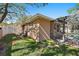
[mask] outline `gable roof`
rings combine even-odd
[[[47,16],[46,16],[38,13],[34,15],[26,18],[26,20],[24,24],[29,23],[35,20],[40,17],[45,18],[45,20],[52,21],[56,20],[54,19],[53,19]]]

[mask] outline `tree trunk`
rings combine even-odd
[[[6,3],[4,9],[5,9],[3,14],[0,20],[0,23],[4,22],[3,21],[6,17],[8,13],[8,3]]]

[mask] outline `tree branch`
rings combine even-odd
[[[18,13],[12,12],[7,12],[8,13],[12,13],[16,14]],[[4,14],[2,13],[6,13],[4,12],[0,12],[0,13]]]

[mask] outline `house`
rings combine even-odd
[[[61,32],[65,34],[69,32],[70,32],[70,30],[68,26],[67,27],[68,23],[67,25],[68,22],[66,21],[69,16],[63,16],[65,17],[61,17],[56,19],[60,25],[60,27],[59,27]]]
[[[15,24],[9,24],[5,25],[1,25],[0,28],[0,38],[1,38],[6,35],[9,34],[14,34],[19,35],[20,34],[22,30],[20,24],[19,25]],[[19,29],[18,30],[18,28],[19,28]]]
[[[61,23],[61,26],[63,26],[64,29],[63,29],[65,33],[65,34],[70,34],[71,33],[72,34],[72,33],[76,33],[77,34],[79,33],[79,15],[78,14],[75,14],[75,15],[64,16],[64,17],[57,18],[57,20],[59,23]],[[64,26],[63,25],[64,25]],[[65,28],[64,27],[65,27]]]
[[[47,39],[55,39],[53,38],[57,37],[58,32],[60,35],[59,29],[58,25],[59,27],[59,25],[57,21],[56,20],[41,14],[37,14],[33,16],[32,15],[29,19],[28,17],[24,24],[22,24],[23,33],[27,34],[25,35],[31,37],[34,39],[40,40]],[[58,36],[60,37],[59,34]]]

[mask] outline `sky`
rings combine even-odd
[[[46,5],[45,7],[40,7],[41,8],[33,7],[33,6],[27,6],[27,5],[24,5],[26,9],[27,10],[26,13],[27,15],[34,15],[38,13],[45,15],[44,15],[53,18],[53,19],[59,18],[59,17],[62,17],[62,16],[67,16],[67,15],[70,15],[68,14],[67,10],[69,10],[71,8],[75,6],[75,3],[48,3],[48,5]],[[10,22],[16,22],[16,19],[13,19],[12,21],[11,20],[10,21],[7,21],[9,24]],[[27,12],[27,11],[29,11]],[[28,13],[28,12],[30,12]]]
[[[27,9],[29,12],[30,13],[26,15],[33,15],[37,13],[39,13],[47,16],[52,18],[56,18],[69,15],[67,11],[69,9],[75,6],[75,3],[50,3],[44,7],[38,8],[30,6],[27,7]]]

